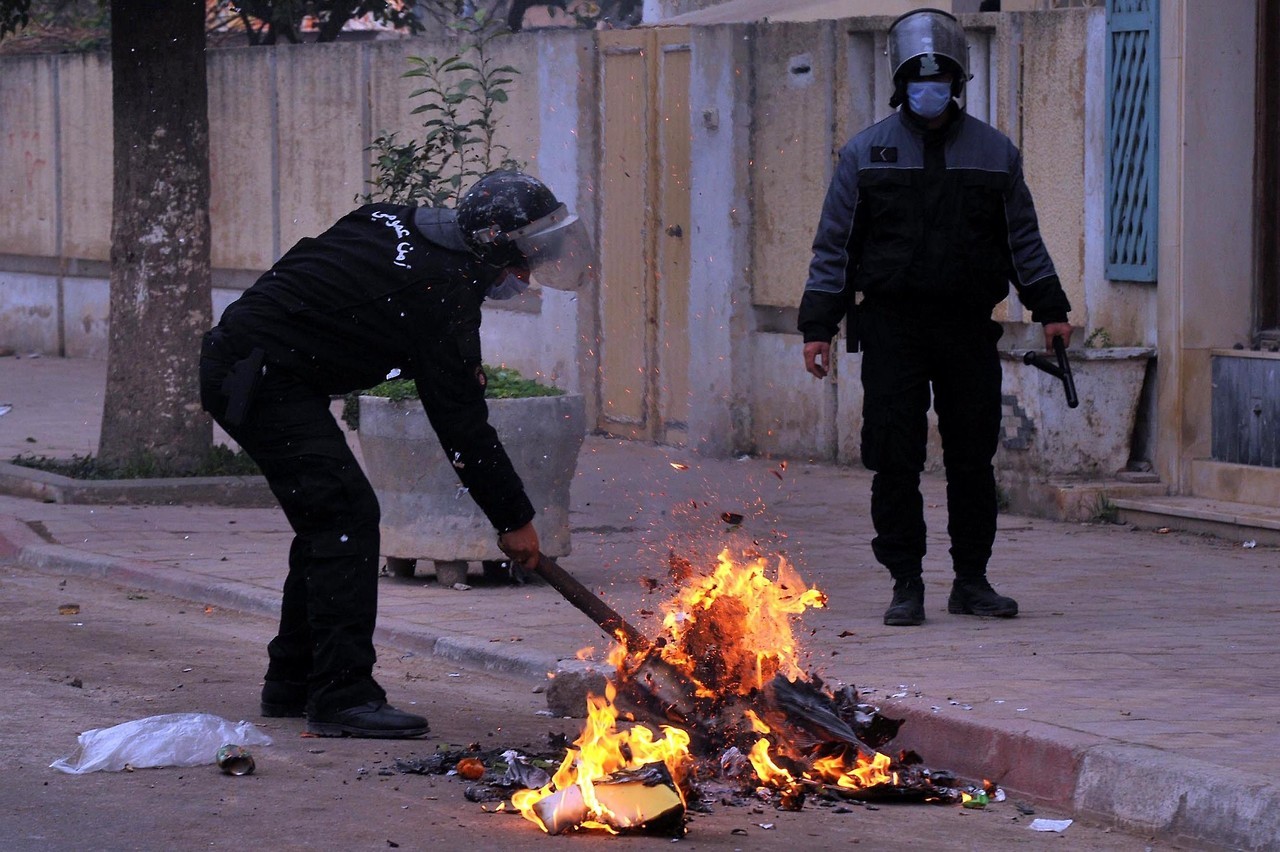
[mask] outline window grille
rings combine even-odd
[[[1107,27],[1106,276],[1112,280],[1155,282],[1157,269],[1158,185],[1158,71],[1159,67],[1158,0],[1106,0]]]

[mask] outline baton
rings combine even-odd
[[[1024,364],[1031,365],[1059,379],[1063,385],[1068,408],[1078,408],[1079,402],[1072,372],[1067,356],[1065,344],[1061,336],[1054,336],[1052,344],[1057,360],[1056,364],[1033,351],[1028,351],[1023,358]]]

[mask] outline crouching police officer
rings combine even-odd
[[[1015,617],[1018,603],[994,590],[985,576],[996,532],[997,494],[992,462],[998,443],[1001,415],[1001,372],[996,345],[1003,329],[991,319],[993,308],[1007,297],[1010,283],[1043,331],[1047,350],[1058,335],[1070,343],[1069,303],[1043,242],[1017,148],[1005,135],[966,113],[957,101],[969,77],[967,42],[957,19],[944,12],[923,8],[897,18],[888,32],[888,55],[895,88],[889,104],[899,111],[854,136],[843,148],[822,209],[798,320],[807,372],[822,379],[830,369],[830,343],[844,317],[849,352],[862,351],[863,418],[860,448],[864,465],[874,472],[871,499],[874,557],[891,572],[895,590],[883,623],[916,626],[925,620],[922,564],[927,542],[919,480],[926,458],[927,414],[931,401],[937,417],[947,481],[948,530],[954,578],[948,602],[949,613],[995,617]]]
[[[306,716],[308,731],[322,736],[411,737],[428,733],[428,720],[392,707],[373,676],[380,519],[378,500],[330,412],[330,397],[375,385],[394,372],[414,380],[424,409],[463,485],[497,530],[500,549],[519,564],[532,569],[540,552],[532,505],[487,415],[480,340],[482,301],[514,297],[535,280],[544,287],[577,288],[592,255],[582,224],[542,182],[522,173],[501,170],[479,179],[453,210],[377,203],[350,212],[318,237],[300,240],[232,304],[203,339],[201,370],[202,405],[260,467],[295,534],[289,554],[278,634],[270,643],[260,709],[265,716]]]

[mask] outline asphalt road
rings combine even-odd
[[[587,843],[603,849],[671,848],[671,838],[581,834],[572,838],[544,836],[532,823],[465,798],[467,783],[454,776],[407,774],[395,770],[396,759],[422,758],[446,747],[514,748],[529,753],[556,754],[552,736],[577,737],[582,721],[546,717],[544,697],[524,684],[381,647],[378,676],[395,704],[428,715],[433,734],[421,741],[302,738],[303,721],[261,719],[256,704],[271,621],[98,581],[42,574],[0,563],[0,679],[5,685],[0,736],[0,839],[6,850],[365,849],[551,849]],[[801,812],[784,812],[762,803],[714,804],[710,813],[694,813],[680,847],[702,850],[821,850],[858,846],[869,849],[1134,850],[1180,848],[1075,822],[1063,834],[1033,832],[1010,800],[979,811],[938,805],[807,805]],[[197,711],[256,723],[275,743],[254,748],[258,771],[242,778],[223,775],[214,765],[69,775],[48,768],[51,762],[72,752],[79,732],[155,715]],[[60,608],[73,603],[79,611],[60,615]]]

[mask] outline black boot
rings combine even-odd
[[[890,626],[913,626],[922,624],[925,620],[924,601],[924,584],[921,577],[914,577],[895,580],[893,597],[890,605],[884,615],[884,624]]]
[[[1013,618],[1018,614],[1018,603],[1011,598],[997,594],[983,575],[973,577],[956,577],[948,600],[948,612],[952,614],[961,614],[991,617]]]
[[[429,732],[429,725],[425,718],[396,709],[384,701],[371,701],[364,704],[331,713],[313,713],[308,716],[308,733],[324,737],[407,738],[422,736]]]

